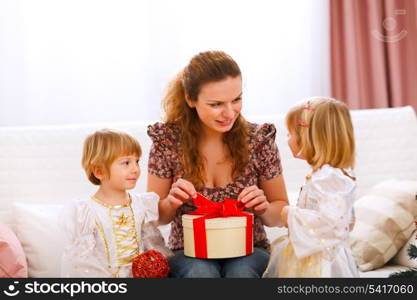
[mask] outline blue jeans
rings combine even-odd
[[[269,252],[263,248],[256,247],[252,255],[234,258],[220,259],[201,259],[184,256],[184,250],[178,250],[174,251],[174,256],[169,260],[170,270],[170,277],[183,278],[260,278],[267,266],[269,258]]]

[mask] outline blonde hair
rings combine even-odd
[[[297,135],[300,148],[300,153],[315,171],[326,163],[335,168],[353,168],[355,161],[355,148],[354,133],[350,113],[348,107],[342,102],[331,98],[315,97],[304,100],[289,111],[286,117],[286,124],[289,131],[293,134]]]
[[[102,129],[90,135],[85,139],[84,143],[82,159],[82,165],[90,182],[96,185],[100,185],[100,180],[94,176],[94,170],[97,166],[103,168],[106,174],[110,175],[110,167],[114,160],[121,156],[136,154],[140,159],[142,152],[141,147],[136,139],[126,133],[116,131],[108,129]]]
[[[221,51],[209,51],[196,54],[185,68],[181,70],[170,84],[163,100],[163,106],[165,113],[164,122],[178,125],[181,132],[180,140],[182,149],[182,155],[181,159],[185,173],[185,178],[194,184],[198,188],[204,187],[203,170],[203,160],[198,150],[198,140],[200,136],[201,128],[201,123],[195,108],[190,108],[186,102],[186,98],[194,102],[198,101],[198,96],[202,86],[207,83],[220,81],[230,77],[234,78],[241,77],[241,72],[239,67],[232,57]],[[248,147],[247,143],[249,135],[249,125],[243,117],[239,115],[231,130],[227,132],[223,135],[223,141],[230,151],[230,158],[233,162],[232,173],[232,177],[236,178],[243,172],[248,160]]]

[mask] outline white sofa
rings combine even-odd
[[[62,241],[62,237],[57,224],[57,213],[64,203],[74,198],[92,194],[96,189],[86,178],[80,164],[82,146],[84,138],[95,130],[103,128],[112,128],[126,131],[138,138],[144,151],[141,161],[142,173],[136,189],[140,193],[146,189],[147,158],[151,142],[146,133],[148,125],[155,121],[137,121],[139,122],[119,123],[85,124],[61,126],[17,127],[0,127],[0,221],[11,226],[22,244],[28,260],[29,277],[59,277],[58,264]],[[358,197],[367,192],[374,185],[389,178],[417,180],[417,122],[414,110],[409,106],[397,108],[352,111],[357,144],[357,162],[356,173],[358,180]],[[299,188],[308,172],[308,165],[303,161],[292,158],[287,145],[286,129],[284,125],[284,115],[247,118],[251,121],[259,123],[268,122],[274,123],[278,129],[277,141],[281,156],[285,179],[291,202],[295,202]],[[385,277],[394,271],[406,268],[388,264],[382,268],[361,274],[366,277]],[[271,241],[286,231],[281,228],[266,228]],[[162,230],[166,238],[169,229],[166,225]]]

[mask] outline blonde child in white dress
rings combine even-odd
[[[109,130],[100,130],[86,138],[84,144],[82,165],[90,181],[99,187],[98,191],[92,196],[85,199],[74,201],[66,207],[63,215],[64,229],[67,241],[61,260],[61,277],[132,277],[131,265],[133,258],[144,251],[144,247],[141,237],[141,229],[145,222],[158,219],[158,211],[157,204],[160,198],[154,193],[134,194],[126,191],[133,189],[140,175],[139,160],[141,153],[140,145],[134,138],[127,134]]]
[[[274,241],[271,246],[272,250],[269,263],[263,277],[359,277],[356,265],[348,244],[349,233],[353,226],[354,220],[353,205],[356,185],[352,170],[354,164],[355,146],[353,129],[349,111],[345,104],[337,100],[325,98],[311,98],[294,107],[287,115],[286,122],[289,133],[288,143],[294,156],[307,161],[312,168],[311,174],[307,175],[305,183],[301,189],[298,201],[296,206],[286,206],[282,209],[281,216],[282,225],[288,227],[288,236],[284,236]]]

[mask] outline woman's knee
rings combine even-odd
[[[269,255],[268,251],[262,248],[254,248],[254,253],[251,255],[238,258],[230,259],[224,263],[223,268],[222,276],[230,278],[261,278],[262,274],[266,268],[269,259]]]
[[[169,262],[170,266],[170,277],[183,278],[217,278],[221,277],[220,270],[220,266],[216,260],[208,260],[186,257],[181,250],[175,252],[174,257],[171,258]]]

